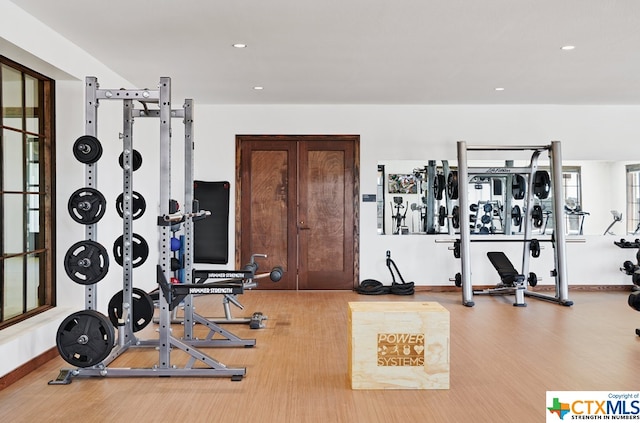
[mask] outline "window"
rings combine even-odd
[[[1,112],[0,161],[0,328],[16,323],[55,305],[53,267],[54,226],[55,214],[53,207],[54,191],[54,130],[53,126],[54,82],[47,78],[0,55],[0,108]]]
[[[562,173],[563,197],[565,213],[565,233],[583,235],[583,225],[586,214],[582,209],[581,186],[581,166],[562,166]],[[544,200],[539,200],[544,210],[552,211],[553,191],[551,191],[548,198]],[[554,224],[553,218],[550,214],[546,223],[546,229],[552,229]],[[550,173],[550,168],[542,167],[539,170],[545,170]]]
[[[626,232],[629,234],[638,234],[640,227],[640,164],[626,165],[626,175],[627,173],[626,182],[627,189],[626,200],[627,225]]]
[[[571,210],[581,210],[582,206],[581,197],[580,167],[573,167],[563,166],[563,179],[562,177],[565,203]]]

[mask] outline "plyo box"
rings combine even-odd
[[[449,389],[450,371],[449,353],[450,321],[449,311],[436,302],[349,302],[348,321],[348,371],[352,389]]]

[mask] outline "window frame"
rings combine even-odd
[[[22,191],[5,190],[4,174],[0,171],[0,330],[1,330],[56,306],[55,259],[55,91],[55,84],[54,80],[0,54],[0,64],[20,73],[21,82],[21,128],[6,125],[5,117],[10,111],[3,106],[2,86],[0,84],[0,162],[3,162],[5,130],[21,136],[23,148],[23,160]],[[26,222],[23,231],[22,252],[6,253],[4,235],[5,216],[4,204],[7,195],[22,195],[25,222],[29,219],[28,198],[34,194],[38,196],[37,204],[39,226],[37,247],[29,251],[27,238],[29,234],[26,230]],[[23,283],[21,313],[11,317],[5,318],[5,265],[7,260],[24,256],[22,276]],[[33,142],[34,137],[38,139],[38,188],[34,190],[26,185],[28,181],[26,162],[28,145]],[[37,301],[35,306],[29,306],[28,302],[29,288],[35,288],[29,285],[30,269],[27,258],[34,255],[38,255],[37,274]],[[38,104],[36,109],[29,111],[30,107],[26,103],[26,89],[25,80],[28,77],[36,80]],[[38,115],[38,132],[31,132],[26,123],[27,117]],[[2,69],[0,65],[0,80],[2,80]]]
[[[636,234],[640,228],[640,164],[629,164],[625,166],[626,190],[626,205],[625,209],[626,215],[626,234]],[[634,185],[634,178],[636,182]]]

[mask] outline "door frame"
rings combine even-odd
[[[359,206],[360,188],[360,135],[333,135],[329,134],[325,135],[318,134],[314,135],[268,135],[264,134],[254,135],[246,134],[248,135],[238,134],[236,138],[235,188],[235,268],[241,268],[241,250],[242,215],[241,198],[242,189],[241,148],[241,141],[285,141],[289,142],[308,141],[353,141],[354,151],[353,176],[353,238],[354,242],[353,259],[353,288],[357,288],[359,284],[359,239],[360,210]]]

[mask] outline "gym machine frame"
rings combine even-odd
[[[196,377],[229,377],[235,381],[241,380],[246,373],[246,368],[230,368],[200,351],[189,343],[190,339],[180,340],[171,334],[170,305],[162,288],[159,297],[159,339],[146,341],[140,340],[134,335],[131,309],[132,299],[133,262],[132,225],[133,117],[158,117],[160,121],[160,155],[158,236],[160,249],[157,267],[158,284],[162,287],[168,287],[171,276],[170,214],[169,205],[171,197],[171,118],[183,118],[185,126],[185,156],[192,159],[193,141],[193,100],[186,99],[182,109],[171,110],[171,82],[169,77],[162,77],[157,90],[141,89],[128,90],[120,89],[100,89],[96,77],[86,77],[85,97],[85,134],[97,137],[97,110],[100,100],[123,100],[124,131],[122,135],[123,143],[123,252],[123,306],[118,328],[117,344],[103,361],[90,367],[73,369],[62,369],[58,377],[49,384],[69,384],[72,377],[166,377],[171,376]],[[159,361],[153,368],[108,368],[109,364],[131,347],[155,347],[159,353]],[[187,236],[192,233],[192,217],[203,216],[204,212],[192,212],[192,201],[186,201],[183,219]],[[97,287],[93,284],[85,286],[85,310],[96,310]],[[97,184],[97,165],[92,163],[85,166],[85,177],[86,187],[94,188]],[[182,351],[190,357],[184,367],[179,368],[171,363],[171,352],[174,347]],[[187,292],[195,287],[191,282],[191,251],[187,252],[185,263],[185,284],[179,287]],[[217,283],[211,293],[219,294],[221,289],[226,292],[242,293],[242,286],[232,282],[226,285]],[[85,239],[95,241],[97,237],[96,224],[86,225]],[[190,175],[188,180],[192,181],[193,169],[188,159],[184,176]],[[132,106],[135,99],[144,105],[143,110],[137,110]],[[146,103],[158,103],[159,110],[149,110]],[[212,284],[197,284],[200,292]],[[196,362],[208,366],[195,368]],[[190,240],[186,246],[187,251],[192,248]],[[191,195],[187,189],[186,199]]]
[[[463,305],[470,307],[474,306],[473,294],[493,294],[497,292],[485,291],[474,291],[471,279],[470,248],[470,243],[477,240],[472,240],[469,232],[470,220],[468,212],[469,208],[469,200],[467,186],[470,174],[510,175],[517,174],[527,175],[528,183],[525,204],[527,216],[524,222],[523,257],[521,274],[525,275],[529,274],[529,259],[532,229],[531,214],[533,202],[533,190],[535,174],[538,167],[537,161],[540,154],[544,151],[548,151],[551,166],[551,185],[553,193],[554,231],[551,241],[554,245],[554,257],[555,269],[552,274],[555,278],[555,296],[528,291],[525,282],[515,288],[516,305],[524,305],[524,295],[549,301],[556,302],[561,305],[569,306],[574,303],[568,299],[568,287],[566,253],[566,239],[563,215],[562,174],[562,161],[560,141],[552,141],[550,145],[540,146],[467,146],[466,141],[457,141],[458,169],[458,194],[460,213],[460,245],[462,300]],[[533,151],[529,167],[511,167],[467,168],[467,151],[528,151]],[[482,241],[490,242],[511,241],[509,240],[492,240],[483,235]]]

